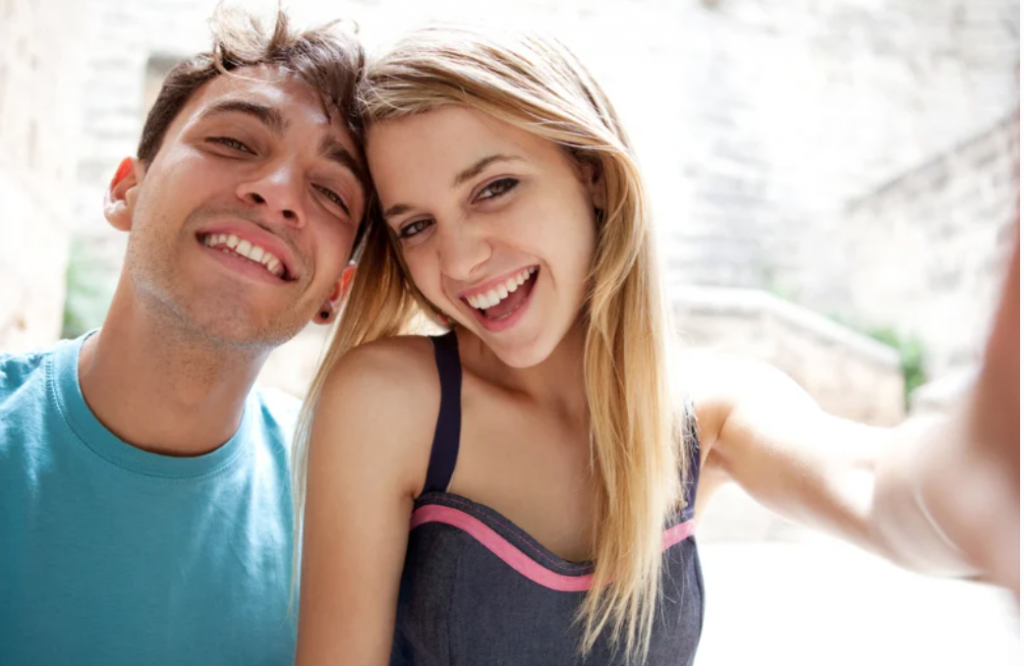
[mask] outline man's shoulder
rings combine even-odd
[[[38,385],[41,390],[44,385],[47,359],[55,354],[62,345],[72,344],[72,341],[62,341],[28,351],[14,353],[0,352],[0,410],[5,402],[13,396],[20,393],[29,385]]]
[[[76,341],[64,340],[28,351],[12,353],[0,353],[0,470],[12,471],[39,464],[46,459],[55,425],[60,421],[59,411],[51,398],[55,382],[51,378],[56,363],[54,358],[63,352],[69,352]]]

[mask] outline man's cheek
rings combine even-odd
[[[349,262],[352,252],[355,233],[346,227],[344,231],[338,234],[336,240],[332,245],[329,252],[325,252],[323,257],[319,258],[322,273],[326,268],[328,273],[332,276],[332,283],[339,279]]]

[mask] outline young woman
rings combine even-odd
[[[1007,296],[1008,317],[997,331],[978,387],[955,417],[879,430],[823,414],[795,383],[768,367],[732,359],[673,353],[645,197],[631,149],[611,104],[580,63],[556,42],[437,29],[417,32],[371,66],[364,94],[368,160],[379,198],[340,327],[311,393],[296,459],[297,511],[305,509],[298,664],[443,664],[690,663],[699,638],[704,593],[692,527],[706,501],[723,482],[733,481],[781,515],[831,532],[909,567],[949,575],[996,577],[1004,586],[1019,586],[1019,541],[1011,532],[1019,536],[1017,402],[987,401],[988,392],[1019,391],[1018,300]],[[403,336],[425,318],[450,330],[439,337]],[[982,524],[970,519],[981,507],[990,513]]]

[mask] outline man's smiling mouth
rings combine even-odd
[[[198,235],[199,241],[208,247],[244,259],[261,266],[272,275],[284,281],[291,281],[284,263],[270,251],[248,240],[238,238],[235,234],[227,233],[211,233]]]

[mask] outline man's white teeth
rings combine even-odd
[[[477,309],[486,309],[496,305],[513,293],[533,275],[538,268],[532,267],[523,270],[486,292],[469,296],[466,299],[471,306]]]
[[[268,251],[246,240],[240,240],[235,234],[208,234],[203,239],[204,244],[212,248],[223,246],[222,250],[226,253],[239,255],[262,265],[271,273],[277,277],[283,277],[284,269],[282,262]]]

